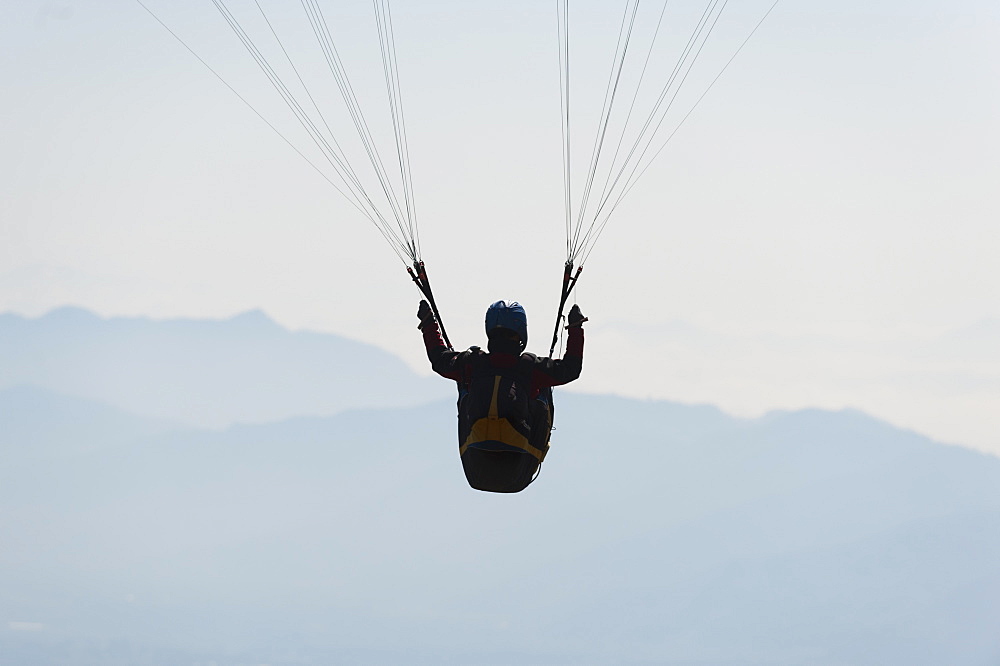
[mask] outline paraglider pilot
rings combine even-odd
[[[428,357],[435,373],[457,382],[459,391],[458,410],[460,455],[468,482],[476,490],[505,493],[518,493],[533,481],[548,450],[553,418],[552,388],[574,381],[581,374],[584,343],[583,323],[588,320],[575,304],[567,316],[568,340],[563,359],[543,358],[524,351],[528,340],[526,313],[518,303],[495,302],[486,311],[487,352],[475,346],[464,352],[455,352],[446,345],[429,304],[422,300],[417,313]]]

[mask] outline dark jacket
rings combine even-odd
[[[567,346],[563,359],[554,359],[526,354],[522,354],[520,359],[514,354],[490,353],[475,347],[467,351],[457,352],[448,349],[441,336],[436,322],[430,321],[422,328],[425,347],[433,370],[443,377],[454,380],[461,386],[468,385],[474,368],[481,365],[484,356],[489,365],[506,370],[520,363],[532,363],[530,398],[536,398],[543,389],[566,384],[580,377],[583,361],[584,335],[583,327],[569,327]]]

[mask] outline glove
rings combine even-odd
[[[588,320],[588,318],[584,316],[578,305],[574,305],[571,309],[567,317],[568,327],[578,327]]]
[[[425,325],[433,320],[433,312],[429,304],[426,300],[421,300],[418,307],[417,316],[420,321],[418,328],[422,329]]]

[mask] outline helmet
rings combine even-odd
[[[488,337],[493,329],[507,329],[517,334],[520,339],[522,350],[527,342],[527,320],[524,308],[517,302],[507,303],[501,300],[490,305],[486,313],[485,327]]]

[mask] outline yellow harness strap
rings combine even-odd
[[[470,433],[465,442],[460,448],[460,455],[464,455],[471,443],[486,441],[497,441],[521,449],[530,454],[541,462],[546,454],[530,444],[526,438],[512,426],[506,418],[498,418],[498,394],[502,376],[496,376],[491,403],[487,418],[477,420],[472,426]]]

